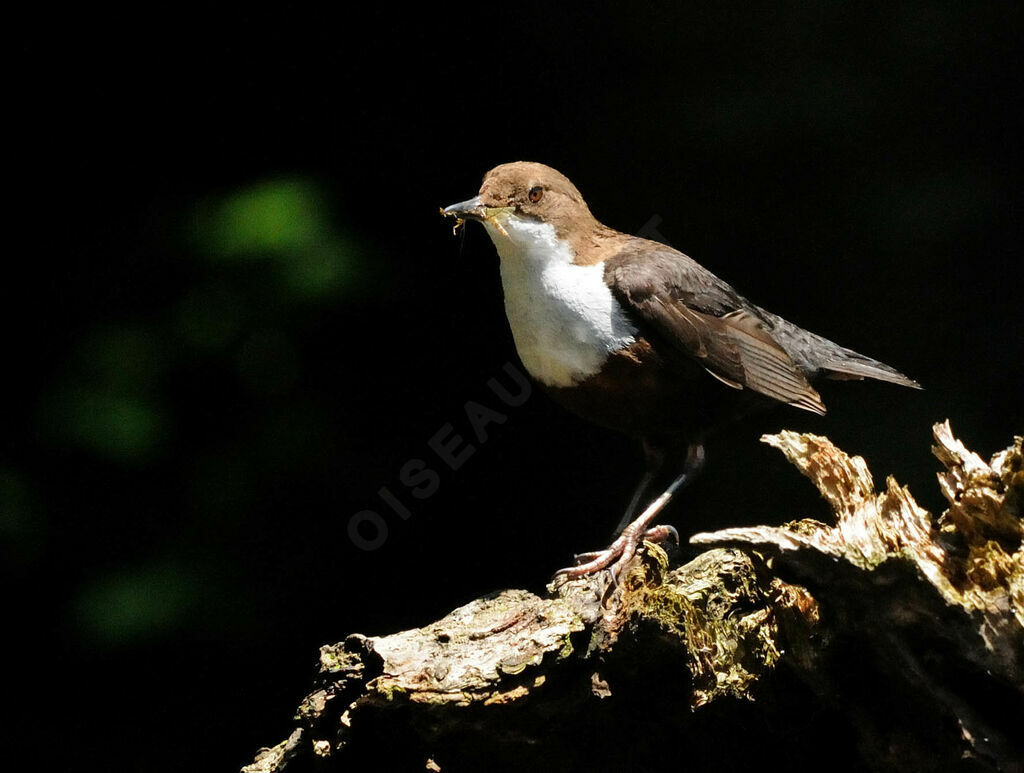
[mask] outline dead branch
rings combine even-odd
[[[823,437],[785,432],[765,438],[815,484],[835,514],[834,526],[812,520],[694,535],[690,542],[712,548],[676,569],[658,546],[646,545],[615,588],[602,576],[569,582],[541,596],[514,589],[471,602],[423,628],[377,637],[356,635],[322,649],[314,688],[298,709],[296,729],[285,742],[261,751],[246,773],[309,770],[412,769],[599,769],[697,769],[782,753],[792,768],[808,765],[822,742],[837,752],[831,768],[1022,770],[1021,718],[1024,714],[1024,458],[1021,437],[987,463],[955,439],[947,422],[934,427],[934,452],[945,468],[938,481],[951,506],[937,519],[916,504],[909,491],[890,478],[879,494],[863,459],[846,455]],[[666,753],[687,742],[681,757]]]

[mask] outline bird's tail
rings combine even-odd
[[[869,358],[852,350],[836,346],[839,351],[838,356],[829,356],[819,366],[823,375],[827,378],[838,380],[858,380],[869,378],[917,389],[922,389],[921,385],[885,363]]]
[[[782,335],[778,337],[796,364],[810,376],[818,375],[835,380],[860,380],[868,378],[917,389],[922,388],[919,384],[889,365],[868,357],[801,328],[769,312],[764,312]]]

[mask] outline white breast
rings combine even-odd
[[[550,386],[570,386],[599,372],[609,352],[634,343],[636,331],[603,280],[603,264],[575,266],[569,245],[557,239],[552,225],[512,216],[501,221],[507,236],[491,223],[485,224],[501,258],[501,269],[506,311],[519,355],[530,374],[540,382]]]

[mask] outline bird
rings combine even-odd
[[[921,386],[894,368],[814,334],[747,300],[727,283],[688,256],[663,243],[620,232],[597,221],[575,184],[554,168],[538,162],[519,161],[498,165],[486,173],[476,197],[442,208],[443,216],[456,218],[456,228],[468,221],[481,222],[498,252],[506,313],[516,349],[527,372],[553,400],[584,419],[641,441],[646,468],[611,544],[606,549],[578,554],[574,565],[555,572],[561,582],[608,570],[617,578],[645,540],[679,539],[674,527],[653,525],[663,508],[703,468],[705,440],[715,429],[755,412],[785,405],[823,416],[827,410],[813,383],[821,379],[852,380],[872,379],[912,388]]]

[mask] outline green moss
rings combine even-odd
[[[404,696],[408,694],[405,688],[393,682],[386,682],[373,685],[377,694],[383,697],[388,702],[394,702],[397,697]]]
[[[563,638],[562,645],[556,656],[556,661],[564,660],[570,657],[574,652],[574,647],[572,643],[570,634],[566,634]]]
[[[772,602],[759,586],[753,559],[738,550],[712,550],[675,572],[667,573],[667,556],[656,546],[645,546],[643,559],[626,578],[626,593],[623,599],[623,614],[635,622],[643,620],[654,624],[662,633],[676,638],[689,654],[690,668],[694,683],[694,705],[702,705],[723,694],[750,698],[749,690],[763,672],[773,667],[780,657],[775,641],[779,633]]]

